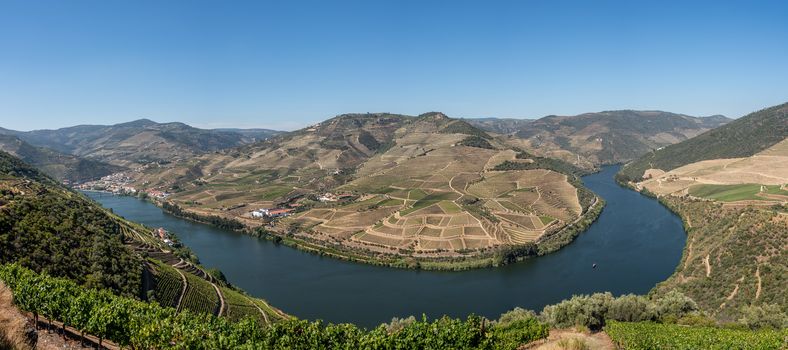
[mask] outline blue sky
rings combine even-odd
[[[293,129],[343,113],[381,111],[414,114],[439,110],[456,117],[519,117],[536,118],[551,114],[570,114],[613,109],[657,109],[694,115],[724,114],[733,117],[788,100],[788,1],[675,1],[276,1],[12,1],[0,0],[0,126],[20,130],[61,127],[78,124],[110,124],[144,117],[159,121],[180,121],[202,127],[259,127]]]

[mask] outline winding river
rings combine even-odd
[[[456,272],[417,271],[373,266],[342,261],[305,252],[239,233],[189,221],[168,215],[152,204],[135,198],[94,192],[87,193],[90,197],[128,219],[154,227],[163,227],[173,232],[198,255],[203,266],[221,269],[232,283],[297,317],[335,322],[352,322],[365,327],[373,327],[394,317],[425,314],[431,318],[446,314],[455,317],[464,317],[471,313],[493,318],[515,306],[536,310],[576,294],[610,291],[615,295],[630,293],[645,293],[672,274],[679,261],[686,238],[680,219],[654,200],[617,185],[613,178],[619,167],[610,165],[600,172],[583,177],[584,184],[607,201],[607,206],[595,223],[568,246],[554,253],[505,267]]]

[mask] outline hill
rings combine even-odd
[[[747,115],[733,121],[722,127],[704,133],[690,140],[647,153],[641,158],[626,165],[622,170],[621,175],[622,181],[637,181],[642,178],[647,169],[659,169],[663,171],[669,171],[688,164],[710,159],[749,157],[770,147],[784,140],[788,135],[788,103],[771,107]]]
[[[249,316],[260,319],[264,324],[287,317],[263,301],[248,296],[202,268],[190,252],[179,244],[176,236],[168,235],[169,243],[161,239],[158,232],[118,217],[81,194],[66,188],[48,176],[7,153],[0,151],[0,253],[0,264],[13,263],[54,276],[65,277],[88,288],[104,290],[131,298],[157,302],[161,305],[181,311],[203,312],[236,320]]]
[[[619,181],[649,195],[657,196],[660,201],[683,218],[688,235],[687,243],[681,262],[673,275],[654,289],[652,293],[661,294],[671,290],[679,290],[694,299],[702,309],[719,320],[732,321],[742,317],[750,306],[771,307],[785,311],[788,307],[785,297],[785,277],[788,273],[786,250],[788,243],[788,187],[788,103],[758,111],[696,137],[651,153],[625,166],[617,176]]]
[[[0,150],[7,152],[15,156],[32,165],[58,180],[62,181],[77,182],[82,182],[99,178],[103,176],[124,170],[125,168],[108,164],[98,161],[86,159],[76,156],[62,153],[48,148],[34,146],[26,142],[21,140],[16,136],[0,134]]]
[[[485,131],[501,134],[507,134],[514,133],[524,128],[525,126],[534,121],[531,119],[505,118],[496,118],[491,117],[487,118],[464,118],[462,119],[475,127]]]
[[[509,142],[522,148],[532,150],[544,156],[559,158],[585,167],[625,162],[635,159],[653,150],[685,140],[731,121],[723,116],[715,116],[700,118],[685,115],[659,111],[618,110],[583,114],[572,116],[548,116],[526,124],[509,138]]]
[[[151,162],[167,162],[179,159],[185,159],[197,155],[251,143],[270,137],[279,132],[265,129],[248,130],[244,132],[200,129],[181,123],[157,123],[145,118],[131,122],[112,125],[83,125],[52,130],[38,130],[23,132],[2,129],[1,133],[14,135],[22,140],[36,146],[41,146],[89,159],[103,161],[117,166],[132,167]]]
[[[433,112],[415,116],[384,114],[345,114],[306,128],[257,143],[179,163],[147,169],[134,175],[136,182],[173,192],[168,199],[180,215],[218,217],[239,222],[251,228],[267,225],[260,233],[288,239],[295,244],[357,260],[401,266],[429,268],[454,268],[462,264],[492,265],[507,259],[510,254],[529,255],[556,249],[569,240],[556,238],[575,234],[583,225],[571,232],[563,230],[568,224],[595,216],[601,205],[587,216],[595,196],[584,189],[570,168],[510,147],[463,120],[452,119],[441,113]],[[291,216],[268,223],[252,216],[254,210],[278,207],[293,211]],[[500,251],[517,246],[516,253]]]

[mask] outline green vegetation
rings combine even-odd
[[[370,150],[375,151],[379,149],[381,145],[375,138],[372,134],[362,129],[358,137],[359,142]]]
[[[450,214],[459,213],[463,210],[453,202],[451,201],[442,201],[438,203],[441,208],[445,213]]]
[[[155,264],[154,281],[155,285],[152,299],[163,306],[173,307],[177,307],[178,300],[183,288],[183,284],[181,276],[175,269],[156,260],[151,260],[151,264]]]
[[[684,165],[704,160],[728,158],[748,157],[766,149],[783,140],[788,136],[788,126],[786,113],[788,109],[788,103],[761,110],[735,120],[725,125],[702,134],[693,138],[650,153],[625,166],[617,176],[620,182],[639,181],[647,169],[653,168],[669,171]]]
[[[219,307],[219,298],[213,286],[205,280],[190,273],[184,273],[188,283],[180,310],[188,310],[197,313],[215,314]]]
[[[542,224],[546,225],[554,221],[555,220],[553,217],[544,215],[545,216],[539,216],[540,220],[542,223]]]
[[[587,210],[578,222],[568,225],[559,231],[542,237],[537,243],[538,251],[538,255],[544,255],[556,251],[570,243],[581,233],[585,231],[598,217],[601,213],[605,205],[605,201],[599,198],[596,205],[587,209]]]
[[[465,320],[444,317],[433,321],[415,319],[395,320],[390,324],[367,331],[350,324],[325,324],[319,321],[287,320],[265,327],[253,318],[249,317],[237,322],[204,314],[194,314],[189,312],[175,313],[174,309],[116,296],[106,292],[82,288],[70,281],[38,274],[17,265],[0,266],[0,279],[13,291],[16,304],[21,309],[56,320],[104,339],[112,340],[121,346],[142,349],[215,349],[244,348],[267,349],[514,349],[525,343],[546,337],[549,330],[531,315],[506,315],[498,322],[489,322],[480,317],[470,316]]]
[[[659,200],[684,220],[688,235],[687,247],[692,246],[691,254],[685,247],[684,255],[674,274],[654,288],[653,293],[662,294],[675,289],[689,296],[698,303],[701,309],[710,312],[715,319],[730,322],[741,320],[745,306],[763,306],[769,304],[778,304],[783,311],[788,310],[785,297],[785,278],[788,274],[788,252],[784,248],[788,242],[788,221],[781,219],[780,206],[766,207],[729,208],[717,203],[664,196]]]
[[[466,122],[461,120],[456,120],[445,127],[439,131],[440,133],[455,134],[461,134],[470,135],[470,136],[487,140],[492,139],[490,135]]]
[[[472,147],[487,149],[494,149],[494,147],[484,138],[477,136],[469,136],[458,143],[458,145]]]
[[[571,177],[574,176],[579,177],[587,174],[589,172],[562,160],[553,158],[538,157],[532,156],[534,157],[529,157],[533,162],[524,162],[506,161],[498,165],[493,168],[494,171],[524,170],[543,169],[551,170],[557,172],[567,175]],[[518,153],[518,159],[523,159],[519,157]]]
[[[17,262],[36,271],[43,271],[53,275],[67,277],[93,288],[107,288],[127,296],[139,296],[141,292],[141,269],[142,261],[123,245],[123,233],[117,220],[107,212],[80,194],[67,190],[45,175],[4,152],[0,152],[0,247],[0,263]]]
[[[0,148],[10,152],[24,161],[33,165],[45,173],[59,180],[67,180],[75,182],[81,182],[96,179],[106,175],[125,170],[125,168],[89,159],[81,158],[73,155],[61,153],[55,150],[44,147],[37,147],[21,140],[15,136],[0,134]]]
[[[401,215],[406,215],[417,210],[421,209],[446,200],[452,200],[456,198],[456,194],[452,192],[436,192],[427,195],[422,198],[417,200],[412,206],[412,207],[402,211]]]
[[[689,188],[689,194],[693,196],[722,201],[756,200],[763,199],[763,198],[757,196],[761,189],[761,185],[757,184],[718,185],[704,184],[699,185],[694,185]]]
[[[548,116],[524,125],[515,135],[521,138],[528,139],[531,143],[546,148],[558,148],[582,156],[594,164],[612,164],[625,162],[640,157],[654,149],[672,143],[665,140],[656,140],[653,135],[666,134],[679,141],[687,139],[689,134],[694,134],[716,127],[730,120],[721,116],[701,118],[666,112],[652,111],[617,110],[571,116]]]
[[[717,349],[721,350],[736,349],[784,349],[788,338],[788,329],[752,331],[748,330],[707,327],[689,327],[672,324],[662,324],[650,322],[639,322],[633,323],[612,321],[604,329],[616,344],[622,348],[635,350],[656,349],[684,349],[688,350],[701,349]]]
[[[214,215],[202,215],[182,209],[181,207],[166,201],[162,203],[162,209],[166,212],[176,216],[188,219],[213,225],[220,228],[232,230],[241,230],[245,228],[244,224],[237,220],[229,218],[226,218]]]

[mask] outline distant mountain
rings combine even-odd
[[[501,134],[508,134],[516,132],[524,128],[529,123],[533,122],[533,119],[502,118],[462,118],[467,122],[475,127],[485,131]]]
[[[691,139],[651,152],[646,153],[643,157],[627,165],[623,168],[619,177],[625,181],[635,181],[641,179],[647,169],[659,169],[663,171],[669,171],[688,164],[700,161],[715,159],[748,157],[765,150],[785,140],[788,135],[788,102],[755,112],[730,122],[723,126],[706,132]]]
[[[107,126],[103,125],[83,125],[52,130],[37,130],[26,132],[3,130],[0,133],[12,134],[33,145],[46,147],[86,158],[103,161],[116,165],[129,167],[150,162],[165,162],[192,157],[201,154],[252,143],[274,135],[276,131],[261,129],[240,131],[236,130],[230,131],[199,129],[179,122],[159,123],[146,119],[141,119],[135,121]]]
[[[6,135],[0,134],[0,150],[7,152],[40,169],[47,174],[59,180],[67,180],[73,182],[81,182],[98,178],[116,172],[124,170],[125,168],[105,163],[99,161],[86,159],[76,156],[62,153],[48,148],[42,147],[34,146],[12,135]]]
[[[548,116],[526,124],[518,131],[513,134],[516,138],[527,140],[527,144],[522,146],[528,148],[538,150],[548,155],[558,156],[549,152],[569,152],[573,155],[584,158],[596,165],[625,162],[639,157],[655,149],[682,141],[729,122],[728,118],[718,115],[701,118],[660,111],[646,111],[620,110],[584,114],[573,116]]]

